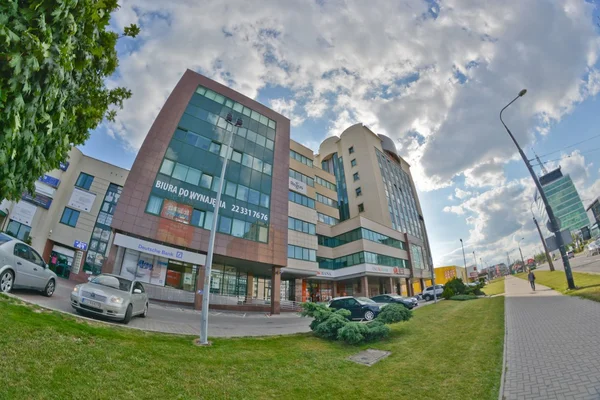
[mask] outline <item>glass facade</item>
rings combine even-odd
[[[318,176],[315,177],[315,182],[322,186],[327,188],[333,191],[337,191],[337,189],[336,185]]]
[[[317,212],[318,221],[329,225],[335,225],[339,223],[339,219]]]
[[[229,154],[230,160],[228,164],[221,200],[218,227],[219,232],[253,241],[268,242],[270,203],[276,122],[263,115],[206,88],[199,87],[191,99],[173,135],[152,189],[146,212],[185,224],[210,230],[223,159]],[[232,114],[233,120],[242,119],[242,127],[235,127],[226,121],[227,114]],[[231,152],[224,143],[229,139],[229,134],[234,134]]]
[[[287,254],[288,258],[314,262],[317,261],[316,250],[288,244],[288,252]]]
[[[413,263],[414,268],[419,269],[427,269],[426,267],[423,249],[420,245],[411,244],[410,246],[412,265]]]
[[[320,269],[338,269],[366,263],[392,267],[409,268],[409,262],[406,260],[389,256],[364,251],[333,259],[318,257],[317,259]]]
[[[402,232],[406,232],[420,239],[425,239],[420,226],[416,195],[410,182],[410,177],[401,167],[397,162],[378,150],[375,149],[385,189],[385,194],[387,199],[389,212],[393,229]]]
[[[580,229],[589,225],[589,219],[578,193],[569,175],[565,175],[543,186],[544,193],[545,193],[556,217],[560,220],[561,230],[575,231]]]
[[[343,221],[349,219],[350,217],[348,198],[343,161],[342,157],[338,157],[337,153],[334,153],[330,159],[322,161],[322,169],[332,174],[336,177],[336,184],[338,199],[338,207],[340,219],[338,220]]]
[[[298,219],[292,217],[288,217],[288,229],[309,234],[314,236],[316,233],[316,226],[315,224]]]
[[[314,209],[315,207],[315,200],[299,193],[293,192],[294,191],[289,191],[289,195],[288,199],[293,202],[304,206],[310,208]]]
[[[109,247],[108,243],[110,238],[112,220],[115,209],[123,189],[121,186],[111,183],[108,188],[106,193],[91,236],[85,262],[83,268],[84,271],[89,271],[96,275],[101,273],[103,264],[106,258]]]
[[[313,167],[313,160],[310,159],[292,150],[290,150],[290,158],[294,159],[308,166]]]
[[[321,235],[318,235],[318,244],[327,247],[336,247],[355,241],[363,239],[404,250],[406,249],[405,243],[401,241],[365,228],[358,228],[334,237],[329,237]]]

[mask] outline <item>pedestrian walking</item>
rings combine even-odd
[[[529,270],[528,279],[530,283],[532,289],[535,291],[535,279],[536,279],[534,274],[532,270]]]

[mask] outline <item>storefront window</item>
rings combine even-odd
[[[211,275],[211,293],[226,296],[241,297],[245,298],[247,291],[247,273],[238,271],[235,267],[216,264],[213,267]]]
[[[7,234],[16,238],[25,242],[30,235],[31,227],[25,225],[11,219],[6,230]]]

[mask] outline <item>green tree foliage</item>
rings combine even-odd
[[[89,135],[89,130],[96,128],[104,118],[115,120],[115,107],[121,108],[124,100],[131,96],[131,92],[124,87],[108,88],[104,80],[119,66],[115,46],[120,34],[108,30],[110,14],[118,8],[117,0],[40,0],[34,1],[2,0],[0,4],[0,198],[18,199],[25,190],[33,193],[35,180],[44,173],[58,167],[60,162],[65,160],[71,147],[85,142]],[[139,33],[139,27],[133,25],[125,29],[124,35],[134,37]]]
[[[473,300],[480,298],[476,295],[460,294],[462,295],[457,295],[450,297],[450,300],[460,301]]]
[[[385,306],[377,317],[376,320],[384,324],[391,324],[399,322],[408,321],[412,316],[412,311],[407,309],[404,305],[400,304],[390,304]]]
[[[462,279],[454,278],[446,282],[442,296],[446,299],[448,299],[455,295],[464,294],[467,288],[465,284],[463,283]]]
[[[380,340],[388,336],[390,331],[390,328],[381,322],[377,321],[373,321],[368,323],[353,322],[349,322],[339,330],[338,339],[348,344],[359,344],[365,342],[372,342]]]

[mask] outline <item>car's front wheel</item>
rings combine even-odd
[[[55,282],[52,278],[47,284],[43,292],[43,294],[47,297],[51,297],[55,291]]]
[[[127,308],[123,322],[124,324],[128,324],[131,320],[132,316],[132,306],[130,303]]]
[[[424,300],[426,301],[430,301],[432,299],[431,296],[427,295],[425,297],[424,295]]]
[[[12,271],[7,270],[3,272],[0,276],[0,292],[8,293],[12,290],[14,283],[14,275]]]
[[[147,317],[149,305],[146,302],[143,313],[140,316],[143,318]]]
[[[364,312],[364,318],[366,321],[370,321],[374,319],[375,317],[374,311],[368,310]]]

